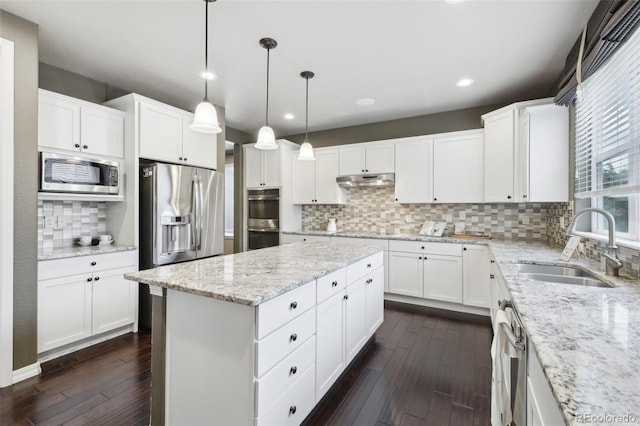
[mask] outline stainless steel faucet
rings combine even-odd
[[[608,211],[598,208],[585,208],[576,213],[573,217],[571,221],[566,234],[569,236],[575,235],[575,229],[577,220],[583,213],[590,212],[602,214],[607,220],[608,224],[608,232],[609,244],[608,242],[609,253],[604,255],[606,258],[606,275],[619,276],[619,270],[623,265],[621,261],[618,259],[617,248],[615,241],[615,219]]]

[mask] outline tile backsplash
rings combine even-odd
[[[348,204],[342,205],[304,205],[302,209],[302,229],[306,231],[325,230],[328,218],[336,218],[338,231],[372,233],[392,235],[398,233],[418,233],[425,220],[448,222],[449,228],[446,232],[451,233],[454,222],[465,222],[467,232],[490,233],[495,239],[537,241],[547,242],[558,247],[564,247],[568,238],[565,234],[574,210],[573,202],[565,203],[530,203],[514,204],[508,203],[474,204],[397,204],[395,200],[394,187],[388,188],[346,188]],[[624,264],[622,273],[638,279],[640,266],[640,251],[619,247],[619,256]],[[603,254],[607,252],[607,244],[583,238],[588,258],[601,262],[604,268],[604,259]],[[564,217],[564,227],[559,226]]]
[[[45,249],[71,247],[79,236],[93,236],[106,233],[106,202],[72,201],[58,201],[38,200],[38,250]],[[45,227],[45,217],[49,223]]]

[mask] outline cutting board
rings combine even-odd
[[[489,235],[484,234],[480,235],[468,234],[449,234],[448,236],[449,238],[464,239],[483,239],[487,240],[491,239],[491,236]]]

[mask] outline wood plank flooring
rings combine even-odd
[[[442,426],[469,425],[478,426],[490,424],[490,388],[491,372],[490,359],[491,329],[489,324],[446,318],[394,305],[385,307],[385,321],[370,344],[305,421],[305,425],[397,425],[401,426],[430,425]],[[0,425],[149,425],[149,418],[151,338],[149,333],[128,334],[43,364],[43,375],[0,390]]]

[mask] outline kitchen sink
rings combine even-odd
[[[539,281],[588,286],[605,287],[614,287],[608,283],[601,280],[589,272],[576,268],[566,266],[527,264],[521,263],[516,266],[522,276]]]

